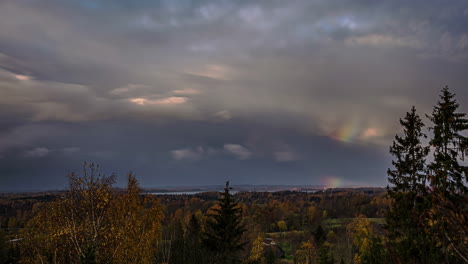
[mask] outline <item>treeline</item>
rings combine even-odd
[[[352,240],[361,233],[370,232],[381,234],[384,220],[384,216],[390,203],[383,190],[377,190],[367,193],[361,190],[349,189],[331,190],[310,193],[287,191],[270,193],[266,192],[249,192],[237,193],[233,196],[242,210],[238,213],[247,231],[241,237],[246,243],[241,251],[237,252],[238,258],[242,259],[244,263],[334,263],[343,259],[344,263],[349,263],[356,250]],[[203,193],[194,195],[161,195],[161,204],[165,205],[165,215],[162,239],[166,242],[166,247],[162,249],[161,263],[209,263],[209,260],[196,260],[190,256],[204,249],[203,240],[204,234],[198,230],[205,230],[210,217],[210,210],[219,208],[218,193]],[[271,239],[277,246],[273,247],[266,245]],[[191,244],[194,240],[198,242],[196,247]],[[195,223],[201,229],[194,228]],[[283,251],[284,255],[277,251]],[[364,217],[364,212],[368,218]]]
[[[38,207],[40,203],[48,202],[56,199],[57,195],[47,194],[37,194],[33,196],[23,193],[12,193],[8,194],[0,195],[0,228],[9,229],[14,229],[23,228],[29,219],[31,219],[38,211]]]
[[[235,252],[236,259],[251,263],[262,263],[262,259],[268,263],[291,262],[302,263],[301,259],[319,243],[327,246],[320,249],[322,259],[322,263],[330,263],[333,255],[347,257],[342,254],[336,254],[347,241],[347,225],[357,216],[366,213],[370,217],[381,219],[388,208],[389,202],[382,189],[367,191],[351,189],[329,190],[312,193],[293,192],[289,191],[270,193],[236,193],[232,198],[239,202],[236,207],[240,208],[231,216],[241,221],[245,231],[239,237],[243,249]],[[110,246],[98,246],[104,241],[97,236],[96,240],[86,240],[90,235],[82,230],[93,221],[85,218],[74,219],[81,225],[78,229],[84,232],[78,235],[86,249],[81,257],[77,254],[55,255],[54,250],[58,247],[61,254],[73,250],[80,252],[72,245],[67,245],[71,231],[64,223],[65,219],[73,217],[74,207],[82,214],[92,203],[88,200],[90,196],[95,197],[95,204],[106,208],[104,215],[106,225],[96,233],[121,232],[116,230],[125,230],[125,226],[116,216],[117,208],[113,202],[102,203],[107,200],[129,199],[128,193],[109,188],[113,182],[110,178],[93,176],[94,180],[81,179],[82,176],[72,175],[69,193],[53,195],[26,196],[13,197],[2,200],[11,207],[12,202],[19,205],[22,210],[34,209],[34,218],[26,223],[26,227],[18,234],[17,229],[3,228],[10,233],[9,239],[24,239],[6,244],[9,251],[4,251],[4,263],[35,263],[34,259],[48,263],[110,263],[106,252]],[[152,198],[141,210],[157,205],[164,216],[159,215],[157,219],[161,224],[151,249],[146,251],[149,257],[147,263],[223,263],[216,260],[216,253],[220,250],[210,250],[205,241],[211,215],[220,208],[219,198],[226,195],[215,192],[190,195],[168,195],[158,196],[158,201],[154,200],[154,196],[138,195],[140,200]],[[280,246],[271,250],[284,250],[286,255],[270,254],[263,242],[271,239]],[[33,200],[32,205],[22,207],[21,199]],[[130,191],[136,183],[134,179],[128,183]],[[131,263],[115,258],[112,263]],[[56,206],[57,200],[67,206]],[[82,175],[90,175],[88,168]],[[334,220],[347,219],[337,224]],[[83,193],[78,196],[71,195],[71,193]],[[348,251],[353,249],[345,245]],[[88,248],[87,244],[96,245]],[[33,252],[44,252],[38,255]]]
[[[245,192],[233,194],[235,198],[243,209],[242,217],[250,225],[257,225],[262,232],[278,232],[279,230],[276,224],[280,219],[288,222],[287,231],[298,230],[310,230],[317,227],[318,223],[322,221],[322,215],[326,213],[327,219],[346,218],[353,218],[361,215],[365,215],[370,218],[384,218],[390,202],[383,189],[377,189],[368,193],[355,189],[330,190],[311,193],[290,191],[270,192]],[[213,192],[190,195],[163,195],[159,196],[161,204],[164,205],[165,218],[164,222],[167,226],[176,219],[189,221],[190,215],[197,211],[205,212],[215,205],[219,195]]]

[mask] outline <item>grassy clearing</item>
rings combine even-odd
[[[346,227],[349,224],[357,218],[340,218],[338,219],[327,219],[322,222],[322,224],[325,228],[329,228],[329,229]],[[368,220],[376,224],[383,225],[385,224],[385,218],[365,218]]]
[[[265,236],[268,237],[275,239],[282,238],[286,238],[291,236],[292,235],[299,235],[304,234],[305,231],[300,231],[295,230],[291,231],[277,232],[266,233]]]

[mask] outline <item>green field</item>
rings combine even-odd
[[[340,218],[338,219],[327,219],[322,222],[323,227],[327,229],[329,229],[345,227],[357,218]],[[384,225],[385,223],[385,219],[383,218],[365,218],[368,220],[372,222],[380,225]]]

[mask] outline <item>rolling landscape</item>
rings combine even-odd
[[[0,264],[449,264],[468,263],[468,2],[464,0],[377,0],[139,0],[0,0]]]

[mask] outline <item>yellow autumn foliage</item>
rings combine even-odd
[[[142,197],[136,178],[131,173],[128,177],[128,188],[126,192],[117,193],[111,186],[115,181],[113,176],[107,177],[99,174],[99,167],[92,164],[85,167],[83,174],[80,176],[73,174],[69,176],[70,187],[67,193],[61,198],[55,201],[46,203],[29,223],[22,233],[24,238],[23,243],[22,263],[77,263],[91,259],[97,263],[152,263],[154,254],[155,245],[161,229],[162,211],[157,201],[152,198]]]

